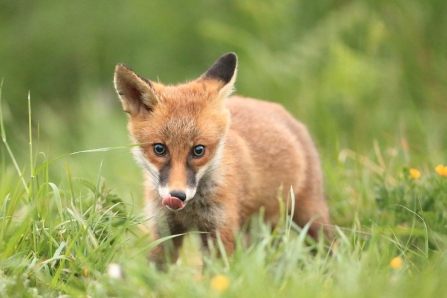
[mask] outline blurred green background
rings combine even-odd
[[[373,143],[377,143],[385,158],[403,152],[403,163],[431,165],[447,161],[447,0],[324,0],[308,1],[276,0],[258,1],[250,0],[178,1],[144,0],[12,1],[0,0],[0,78],[4,79],[2,97],[3,114],[8,140],[21,165],[27,165],[28,147],[28,91],[31,95],[33,131],[40,161],[75,151],[128,144],[126,117],[114,92],[112,81],[114,66],[122,61],[142,76],[167,83],[175,83],[197,78],[222,54],[233,50],[239,57],[239,70],[236,84],[237,94],[280,102],[309,127],[319,148],[326,170],[337,164],[340,152],[345,148],[366,156],[374,152]],[[98,153],[76,155],[53,164],[52,175],[59,179],[65,176],[67,164],[74,176],[95,179],[102,163],[101,173],[119,193],[138,198],[141,193],[141,172],[134,164],[128,149]],[[3,182],[14,173],[4,146],[0,146]],[[329,184],[338,182],[327,179]]]

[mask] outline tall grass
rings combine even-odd
[[[12,167],[5,166],[5,159],[16,160],[8,144],[9,137],[0,117],[3,146],[7,154],[2,157],[2,175],[0,207],[0,296],[5,297],[58,297],[65,294],[74,297],[148,297],[156,296],[209,297],[223,296],[234,297],[283,297],[298,296],[347,297],[375,297],[442,296],[444,292],[443,281],[447,276],[445,219],[447,184],[447,178],[432,169],[421,169],[417,178],[402,162],[392,167],[393,161],[383,155],[378,164],[371,158],[351,152],[341,152],[338,166],[326,165],[329,186],[340,193],[331,199],[331,212],[335,223],[345,223],[340,227],[335,226],[336,241],[331,244],[332,255],[324,242],[313,243],[306,235],[306,227],[299,229],[285,216],[273,231],[258,218],[254,218],[249,232],[252,240],[248,246],[244,245],[240,233],[236,252],[232,258],[217,258],[214,253],[200,261],[198,240],[194,234],[190,235],[179,262],[162,273],[147,263],[145,254],[157,243],[150,243],[144,224],[147,219],[140,211],[139,204],[129,204],[106,185],[101,161],[95,180],[73,177],[70,163],[67,159],[122,150],[126,146],[79,151],[52,159],[38,149],[38,141],[33,133],[29,134],[29,161]],[[56,183],[51,178],[52,166],[59,163],[65,167],[64,178]],[[110,264],[117,264],[124,274],[124,279],[110,272]],[[380,156],[380,146],[375,153]]]
[[[447,2],[438,0],[348,1],[285,1],[225,0],[197,2],[139,1],[130,3],[119,1],[79,1],[67,7],[67,3],[51,0],[24,6],[20,0],[0,3],[0,77],[6,77],[0,96],[0,297],[57,297],[65,294],[74,297],[141,297],[178,296],[281,297],[298,296],[339,297],[427,297],[444,295],[443,281],[447,279],[446,248],[446,178],[436,165],[447,163],[447,141],[446,94]],[[220,54],[234,50],[239,56],[237,94],[280,102],[309,127],[322,157],[327,195],[336,236],[330,257],[324,244],[311,242],[284,217],[281,225],[274,231],[254,220],[250,246],[238,245],[233,259],[217,259],[212,255],[204,259],[205,269],[201,270],[196,235],[190,235],[180,261],[161,273],[147,263],[145,254],[156,244],[149,241],[142,211],[142,178],[130,155],[125,126],[126,119],[113,92],[112,77],[114,64],[123,61],[147,78],[172,83],[198,77]],[[126,279],[117,279],[108,274],[109,263],[121,265]]]
[[[57,291],[76,293],[85,293],[85,287],[81,277],[96,276],[104,270],[124,244],[130,233],[137,240],[142,234],[134,227],[141,223],[141,217],[132,214],[132,207],[126,204],[107,187],[101,176],[101,166],[96,181],[71,177],[70,165],[66,164],[66,178],[59,186],[49,179],[50,164],[64,157],[48,160],[45,154],[38,151],[30,126],[29,143],[29,167],[20,167],[8,143],[7,133],[4,128],[2,112],[0,108],[0,123],[3,145],[7,148],[8,158],[13,161],[16,172],[17,182],[10,178],[11,174],[3,168],[0,220],[0,254],[2,278],[2,297],[30,294],[41,292]],[[72,153],[70,155],[82,153],[102,152],[121,148],[104,148]],[[31,124],[31,105],[29,97],[29,120]]]

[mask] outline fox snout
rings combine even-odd
[[[166,164],[163,170],[160,171],[159,189],[159,193],[162,198],[169,196],[177,199],[186,204],[187,201],[191,200],[194,196],[196,192],[196,173],[190,168],[187,167],[189,166],[181,165],[185,162],[178,162],[171,161],[170,164]],[[175,160],[175,157],[171,158]]]
[[[177,211],[183,209],[186,205],[189,200],[193,197],[195,193],[195,189],[190,190],[192,189],[187,188],[186,192],[181,190],[176,190],[170,191],[165,188],[161,188],[160,191],[160,195],[162,198],[162,205],[167,207],[168,209]]]
[[[169,192],[170,196],[177,198],[183,202],[186,200],[186,193],[182,191],[175,190],[173,191]]]
[[[159,186],[159,194],[161,198],[163,198],[167,196],[173,197],[185,203],[192,199],[196,193],[196,187],[188,186],[184,188],[180,188],[176,187],[172,188],[168,186],[170,185],[167,185],[163,186]]]
[[[162,204],[171,210],[179,210],[183,209],[186,203],[186,195],[187,194],[182,191],[171,191],[170,193],[162,197]]]

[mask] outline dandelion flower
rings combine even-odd
[[[229,281],[227,277],[223,275],[215,275],[211,280],[211,287],[215,290],[221,292],[225,291],[229,286]]]
[[[436,166],[435,171],[441,176],[442,176],[446,177],[447,175],[447,166],[443,166],[442,164],[438,164],[440,165]]]
[[[419,170],[415,169],[411,168],[413,169],[410,169],[410,174],[411,178],[416,179],[418,179],[421,175],[421,174]]]
[[[392,259],[390,263],[391,268],[395,269],[396,270],[400,269],[402,266],[403,261],[401,257],[396,257]]]

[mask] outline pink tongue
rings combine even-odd
[[[182,208],[184,205],[184,203],[179,199],[175,197],[173,197],[169,195],[169,194],[162,198],[162,205],[167,206],[174,210],[176,210]]]

